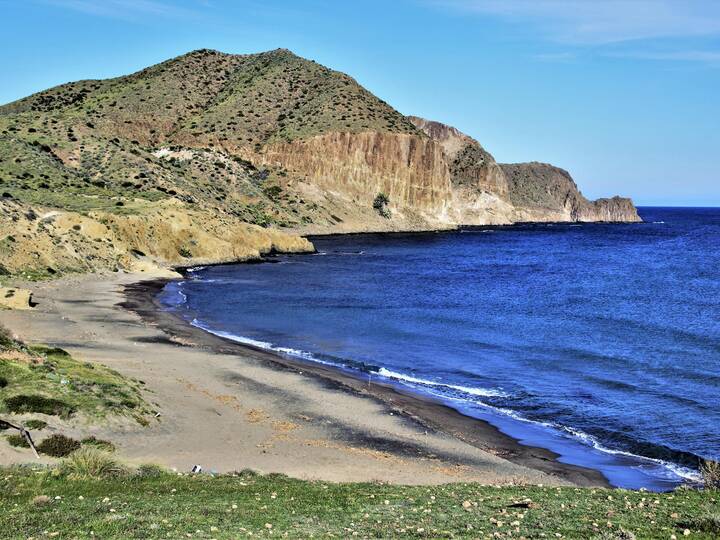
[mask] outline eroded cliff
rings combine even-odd
[[[364,207],[370,212],[372,198],[379,193],[386,194],[398,219],[403,218],[403,211],[410,210],[432,221],[444,212],[451,195],[451,186],[448,168],[441,146],[431,139],[419,135],[375,132],[352,133],[342,132],[332,132],[327,134],[287,143],[277,143],[268,145],[262,155],[265,163],[282,167],[301,176],[322,192],[331,193],[353,204]]]

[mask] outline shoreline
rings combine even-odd
[[[390,235],[426,235],[481,230],[498,230],[530,227],[586,225],[643,225],[649,223],[641,219],[640,221],[519,221],[506,223],[486,224],[477,225],[465,224],[450,225],[446,227],[434,227],[422,229],[364,230],[351,230],[339,232],[327,231],[320,229],[297,229],[291,228],[286,231],[306,238],[311,241],[313,237],[329,238],[328,237],[375,235],[381,236]],[[639,207],[644,209],[657,207]]]
[[[32,434],[39,441],[56,432],[79,440],[91,436],[114,443],[119,459],[131,465],[153,463],[174,471],[189,472],[196,464],[208,472],[225,473],[250,469],[264,474],[281,473],[297,479],[330,482],[375,482],[404,485],[433,485],[462,482],[486,485],[607,486],[605,479],[597,472],[555,463],[552,455],[543,451],[524,456],[527,466],[508,453],[517,449],[510,439],[460,415],[446,407],[427,403],[384,388],[385,401],[368,393],[366,384],[311,365],[283,363],[271,354],[230,343],[176,320],[152,321],[150,315],[164,315],[154,302],[153,292],[167,280],[167,272],[72,275],[33,284],[34,310],[0,310],[0,322],[25,342],[63,348],[77,360],[105,366],[142,385],[144,398],[160,414],[142,425],[124,416],[110,415],[100,422],[83,416],[68,418],[35,414],[10,416],[21,423],[37,417],[48,422],[48,427]],[[0,466],[36,462],[28,450],[15,448],[1,441]],[[138,291],[135,308],[148,318],[120,306],[132,301],[131,287]],[[431,407],[441,427],[419,419]]]
[[[125,301],[120,303],[121,307],[136,314],[146,322],[158,328],[172,340],[182,343],[192,343],[215,354],[250,356],[270,365],[275,369],[289,371],[318,380],[330,390],[349,393],[367,399],[371,399],[424,429],[443,436],[455,438],[476,448],[518,465],[550,475],[577,486],[598,487],[612,487],[601,471],[559,462],[559,454],[544,448],[525,445],[500,430],[488,422],[465,415],[453,408],[431,398],[410,392],[382,382],[369,382],[335,368],[293,359],[271,351],[254,347],[212,334],[194,326],[165,308],[157,299],[157,295],[167,283],[175,280],[167,278],[156,278],[128,284],[124,286]],[[174,269],[183,274],[192,266]],[[361,443],[372,446],[373,441],[366,439]],[[385,447],[384,450],[399,451],[403,449]]]

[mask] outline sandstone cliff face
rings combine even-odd
[[[287,143],[276,143],[267,146],[262,155],[265,164],[281,166],[296,174],[304,175],[304,180],[323,190],[341,194],[370,209],[374,197],[381,192],[389,196],[391,206],[401,212],[405,207],[430,216],[441,215],[451,196],[450,175],[441,145],[428,138],[407,134],[372,132],[356,133],[332,132],[327,134]]]
[[[567,171],[542,163],[500,164],[476,141],[451,126],[410,116],[412,122],[427,138],[419,135],[372,132],[357,133],[335,132],[309,138],[267,145],[262,153],[250,159],[262,161],[263,165],[286,168],[290,174],[302,176],[303,193],[319,205],[342,217],[337,222],[322,226],[314,225],[299,229],[305,232],[349,232],[443,228],[460,225],[499,225],[520,222],[558,222],[577,221],[632,222],[641,220],[630,200],[617,197],[591,202],[584,197]],[[371,207],[371,200],[381,191],[389,196],[393,213],[390,219],[379,218]]]
[[[507,182],[502,171],[491,154],[486,151],[476,140],[464,134],[452,126],[410,115],[409,120],[432,139],[441,144],[445,152],[453,184],[475,190],[487,191],[503,198],[507,193]]]

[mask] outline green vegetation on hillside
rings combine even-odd
[[[538,208],[557,210],[564,208],[568,198],[576,195],[581,196],[573,179],[567,171],[544,163],[530,162],[532,163],[501,164],[502,169],[508,181],[509,187],[509,196],[512,204],[519,207]]]
[[[373,208],[377,211],[379,215],[385,218],[391,218],[391,213],[389,209],[388,210],[389,199],[386,194],[381,192],[375,198],[373,202]]]
[[[91,418],[100,418],[111,414],[126,415],[143,424],[148,421],[144,417],[152,412],[141,396],[141,383],[126,379],[118,373],[101,365],[77,361],[62,349],[39,346],[26,346],[11,339],[4,330],[0,332],[0,414],[39,414],[69,418],[79,413]]]
[[[123,471],[115,462],[96,454],[83,453],[76,461],[54,470],[19,468],[0,470],[0,529],[7,538],[83,537],[114,538],[243,538],[247,537],[424,538],[602,538],[610,539],[647,538],[717,538],[720,533],[719,492],[684,490],[663,494],[620,490],[537,487],[492,487],[469,484],[413,487],[376,484],[338,484],[295,480],[279,475],[258,476],[249,472],[215,477],[168,474],[149,466],[134,472]],[[102,479],[74,479],[93,475],[106,477]]]
[[[232,55],[201,49],[124,77],[68,83],[0,107],[0,196],[31,204],[82,212],[97,210],[124,214],[142,211],[144,205],[173,197],[188,205],[226,214],[263,226],[309,223],[313,218],[296,196],[265,189],[269,186],[280,187],[293,179],[283,168],[252,163],[268,143],[303,138],[335,130],[356,132],[370,130],[418,134],[416,128],[402,115],[358,85],[352,78],[281,49],[253,55]]]

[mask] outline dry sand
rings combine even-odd
[[[488,484],[522,483],[607,485],[598,472],[557,463],[552,452],[520,445],[484,422],[472,420],[442,405],[400,393],[388,387],[367,384],[320,366],[304,365],[231,343],[196,329],[155,308],[152,296],[162,282],[140,283],[151,276],[144,274],[114,274],[107,276],[77,276],[32,286],[36,309],[24,311],[0,311],[0,321],[26,341],[62,347],[81,360],[101,363],[146,383],[146,398],[162,415],[145,428],[131,421],[110,420],[101,425],[51,422],[76,438],[92,435],[115,442],[120,457],[133,463],[152,462],[186,472],[197,463],[207,471],[225,472],[249,468],[264,472],[284,473],[294,477],[332,481],[377,481],[412,484],[476,481]],[[30,453],[0,442],[0,464],[32,461]]]

